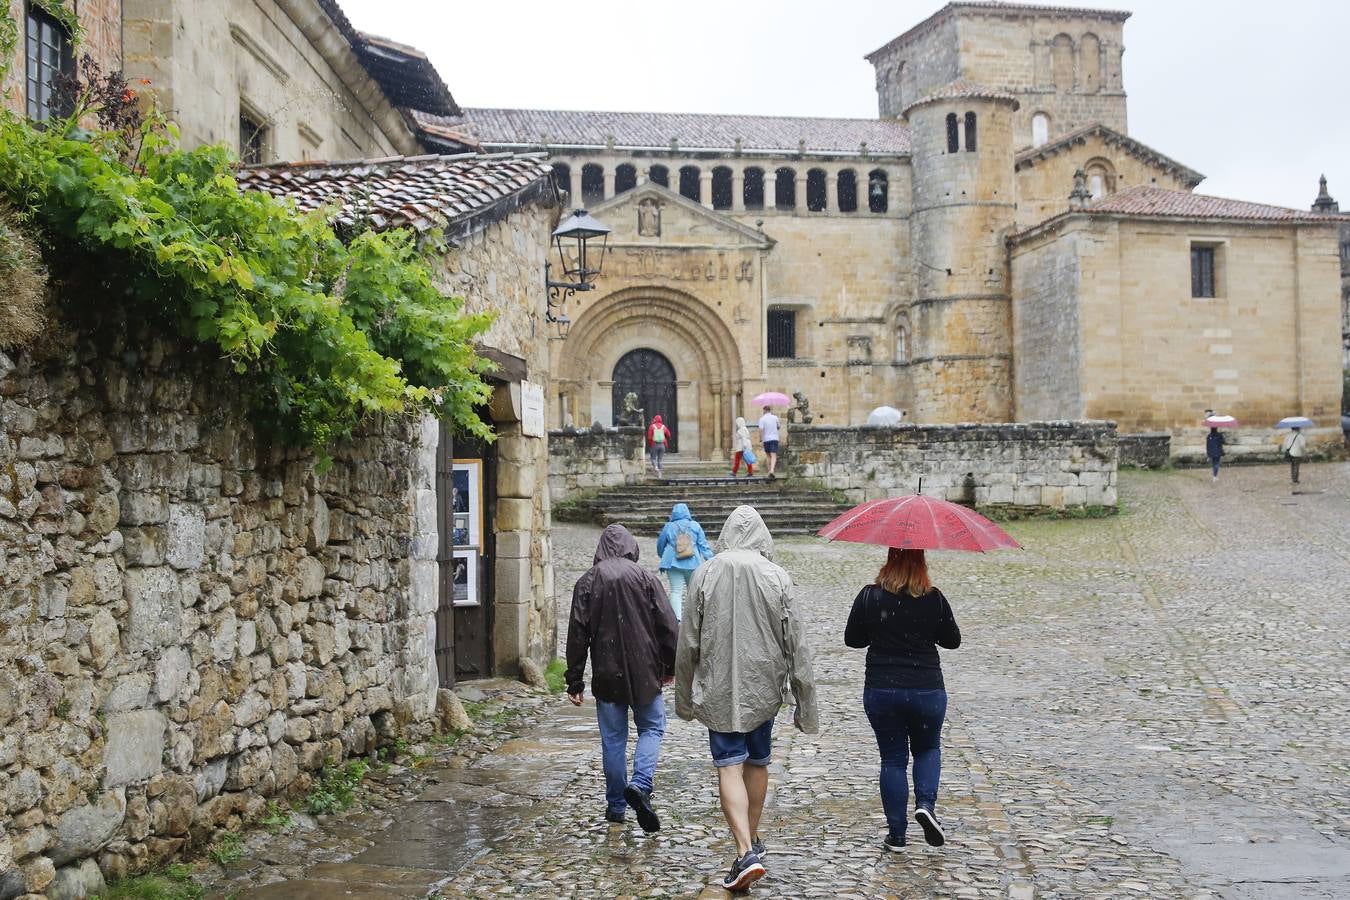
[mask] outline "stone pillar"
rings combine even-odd
[[[734,168],[732,176],[732,212],[745,212],[744,199],[744,176],[742,168]]]
[[[582,164],[577,164],[571,168],[569,173],[570,179],[570,202],[573,209],[582,207]]]
[[[534,499],[536,488],[535,439],[523,436],[519,422],[498,425],[496,515],[493,523],[495,542],[493,609],[493,672],[504,675],[517,675],[520,671],[520,659],[528,653],[530,640],[530,615],[534,591],[531,552],[532,537],[535,528]]]
[[[805,210],[807,207],[807,171],[803,169],[798,169],[795,173],[794,209]]]
[[[604,199],[612,198],[615,194],[615,168],[607,165],[604,169]]]
[[[827,212],[837,212],[838,208],[837,185],[838,173],[834,171],[827,171],[826,176],[826,185],[827,195],[825,208]]]
[[[713,442],[713,458],[720,458],[723,448],[723,430],[727,421],[724,416],[723,401],[723,390],[721,384],[713,385],[711,390],[713,402],[714,417]]]
[[[704,207],[711,209],[713,207],[712,194],[712,169],[705,168],[700,171],[700,201]]]

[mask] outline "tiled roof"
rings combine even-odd
[[[377,82],[392,105],[396,107],[413,107],[444,115],[457,115],[460,110],[439,74],[424,53],[412,47],[357,31],[336,0],[317,0],[319,5],[349,45],[371,77]]]
[[[864,57],[869,61],[874,57],[906,42],[912,38],[927,31],[939,22],[957,12],[977,12],[1017,15],[1077,16],[1087,18],[1102,18],[1123,22],[1131,16],[1130,12],[1124,11],[1045,5],[1020,4],[987,0],[967,0],[967,2],[951,2],[919,23]]]
[[[1038,147],[1026,149],[1017,154],[1014,168],[1021,170],[1074,146],[1084,143],[1091,137],[1100,137],[1108,146],[1118,148],[1156,167],[1175,175],[1189,187],[1193,188],[1204,180],[1204,175],[1136,140],[1101,124],[1092,124],[1067,133]]]
[[[978,99],[1011,102],[1015,110],[1020,105],[1016,97],[1010,93],[962,79],[958,79],[933,89],[904,110],[905,115],[913,109],[930,103],[955,99]]]
[[[550,146],[607,147],[668,149],[674,140],[678,152],[702,150],[734,150],[739,139],[742,150],[759,152],[859,154],[865,142],[869,154],[908,154],[910,147],[908,128],[893,120],[702,114],[467,108],[461,117],[415,116],[421,124],[445,126],[474,136],[485,146],[518,148]]]
[[[1104,197],[1088,205],[1084,211],[1096,215],[1131,215],[1165,217],[1242,220],[1267,222],[1324,223],[1350,220],[1350,216],[1333,216],[1301,210],[1165,189],[1151,186],[1135,186]]]
[[[311,162],[243,167],[236,174],[242,189],[263,191],[278,197],[290,197],[301,210],[309,211],[328,206],[339,207],[334,221],[347,227],[366,220],[377,229],[408,227],[423,232],[472,218],[537,185],[546,185],[551,169],[540,154],[509,154],[487,155],[466,154],[453,156],[396,157],[348,162]]]

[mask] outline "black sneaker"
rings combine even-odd
[[[624,795],[626,801],[635,811],[640,826],[644,832],[651,833],[659,831],[660,827],[660,821],[650,802],[650,793],[642,790],[631,784],[625,788]]]
[[[888,833],[883,842],[883,848],[888,851],[893,852],[900,852],[906,845],[906,840],[904,836],[897,837]]]
[[[920,807],[915,811],[914,818],[922,828],[926,842],[932,846],[941,846],[945,844],[945,836],[932,811],[924,807]]]
[[[605,813],[605,820],[608,822],[621,824],[626,821],[624,812],[621,810],[617,811],[608,808]]]
[[[752,842],[752,850],[757,857],[762,861],[767,854],[767,849],[761,839],[755,838]]]
[[[720,883],[725,890],[737,892],[747,890],[751,884],[765,875],[766,871],[753,849],[734,861],[728,873]]]

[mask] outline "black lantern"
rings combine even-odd
[[[562,310],[566,302],[575,292],[592,290],[603,265],[610,229],[594,218],[585,209],[577,209],[555,229],[552,236],[565,280],[555,281],[548,276],[552,263],[546,263],[546,278],[547,298],[546,321],[558,326],[559,336],[565,339],[571,320]],[[598,248],[590,243],[597,238],[602,239]]]

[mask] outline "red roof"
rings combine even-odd
[[[1016,110],[1020,105],[1016,97],[1006,91],[971,82],[964,79],[957,79],[935,88],[907,107],[904,111],[905,116],[911,110],[930,103],[946,100],[977,99],[1010,102]]]
[[[1186,218],[1233,219],[1269,222],[1326,223],[1350,220],[1350,216],[1334,216],[1303,210],[1262,204],[1148,186],[1135,186],[1107,196],[1088,205],[1084,211],[1095,215],[1130,215]]]
[[[1015,169],[1020,171],[1060,152],[1085,143],[1090,137],[1098,137],[1109,147],[1118,148],[1156,167],[1175,175],[1189,187],[1193,188],[1205,179],[1200,173],[1124,134],[1099,123],[1095,123],[1071,131],[1042,145],[1026,149],[1018,153],[1015,159]]]

